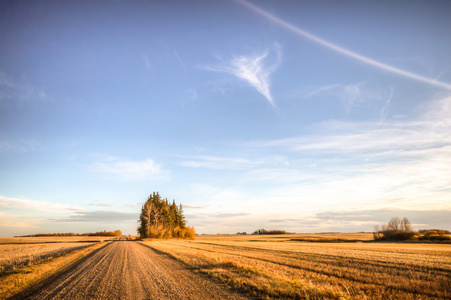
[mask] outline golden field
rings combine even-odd
[[[74,250],[84,248],[93,244],[92,242],[90,243],[58,243],[36,244],[12,244],[0,245],[0,274],[6,271],[12,271],[34,264],[43,260],[63,255]]]
[[[67,243],[88,242],[100,242],[117,239],[117,237],[92,236],[74,236],[54,237],[48,236],[50,237],[4,237],[0,238],[0,245],[11,244],[34,244],[57,243]]]
[[[149,241],[143,243],[161,253],[165,253],[182,262],[191,268],[250,296],[258,298],[357,299],[451,299],[451,244],[381,243],[369,242],[373,236],[368,233],[344,234],[324,234],[239,236],[231,235],[205,235],[191,241],[171,240]],[[363,242],[336,242],[340,240],[360,240]],[[333,242],[314,242],[328,240]]]
[[[253,299],[271,299],[275,298],[290,299],[451,299],[451,244],[401,243],[372,242],[372,233],[355,233],[349,234],[323,233],[319,234],[248,235],[202,235],[193,240],[152,240],[140,242],[147,246],[186,265],[191,270],[203,274],[212,280],[230,287]],[[4,299],[19,292],[41,280],[83,261],[89,254],[102,248],[109,243],[97,241],[111,238],[97,237],[33,237],[31,238],[0,238],[0,299]],[[137,243],[132,241],[126,243]]]
[[[93,251],[107,244],[100,241],[113,239],[114,238],[96,237],[26,237],[24,238],[0,238],[0,299],[4,299],[45,278],[59,271],[86,256]]]
[[[56,257],[60,256],[75,250],[87,247],[96,243],[106,240],[118,239],[114,237],[86,237],[82,236],[80,237],[26,237],[0,238],[0,274],[17,270],[22,268],[28,266]]]

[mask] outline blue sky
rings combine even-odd
[[[0,1],[0,237],[44,232],[84,232],[119,229],[134,235],[141,206],[152,191],[184,205],[187,219],[198,233],[232,233],[260,228],[286,230],[291,232],[366,231],[394,216],[408,217],[416,228],[451,228],[451,21],[451,3],[447,1],[143,1]]]

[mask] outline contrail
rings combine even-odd
[[[293,25],[254,5],[244,0],[238,0],[238,2],[253,11],[261,15],[275,23],[299,35],[331,49],[348,56],[368,64],[393,73],[397,74],[420,81],[445,88],[451,90],[451,84],[439,81],[406,71],[383,63],[377,61],[341,47],[316,36]]]

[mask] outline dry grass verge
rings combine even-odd
[[[37,264],[21,268],[0,277],[0,299],[5,299],[23,291],[29,287],[44,279],[49,277],[64,269],[69,267],[77,263],[94,251],[107,245],[110,242],[105,242],[99,243],[87,247],[72,249],[72,251],[56,258],[49,257]]]
[[[18,272],[22,272],[22,268],[46,261],[73,251],[93,245],[95,243],[47,243],[45,244],[16,244],[0,245],[0,276],[3,276],[7,274]]]
[[[112,240],[117,240],[119,237],[112,237],[90,236],[68,236],[66,237],[16,237],[0,238],[0,245],[15,244],[39,244],[70,243],[87,243],[89,242],[94,243]]]

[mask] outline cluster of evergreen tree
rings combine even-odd
[[[154,193],[149,196],[142,208],[139,221],[139,226],[137,230],[138,233],[141,238],[184,238],[193,239],[195,236],[194,228],[186,226],[186,222],[183,211],[182,205],[177,206],[174,200],[170,205],[167,199],[161,198],[158,192]]]

